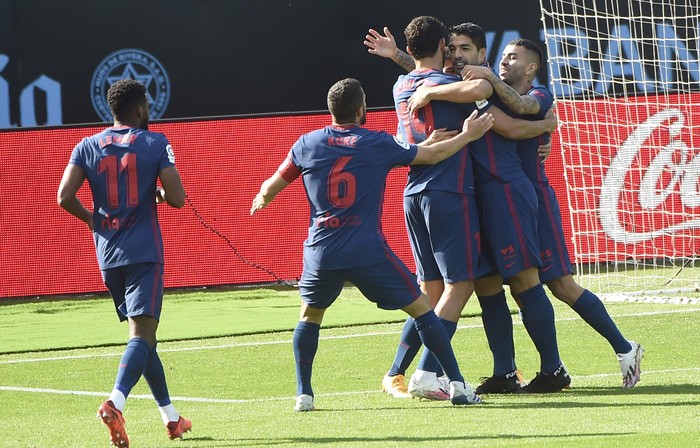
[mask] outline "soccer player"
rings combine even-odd
[[[537,267],[540,263],[537,235],[537,199],[533,187],[523,172],[513,138],[533,137],[552,130],[543,130],[530,136],[515,136],[497,106],[487,109],[495,115],[494,129],[478,141],[470,144],[470,153],[474,161],[481,233],[482,250],[491,267],[491,273],[476,280],[475,289],[479,297],[486,331],[497,333],[499,347],[512,353],[512,321],[508,307],[495,308],[481,298],[495,294],[494,284],[501,285],[500,276],[507,278],[526,318],[526,327],[540,354],[541,372],[525,392],[546,392],[560,390],[570,384],[570,378],[560,359],[556,339],[553,309],[539,281]],[[466,65],[485,65],[486,46],[483,29],[470,22],[450,28],[448,47],[454,70],[458,72]],[[426,102],[414,99],[434,93],[455,92],[458,95],[440,95],[440,100],[467,102],[473,101],[474,85],[472,81],[430,87],[424,86],[416,90],[409,103],[408,110],[417,110]],[[371,29],[365,41],[371,53],[391,58],[404,67],[405,59],[395,47],[395,41],[391,35],[382,36]],[[430,360],[430,353],[424,353],[418,368],[432,372],[437,368]],[[513,364],[503,376],[515,378],[517,373]],[[460,307],[454,316],[459,317]]]
[[[387,174],[395,166],[435,164],[457,153],[469,142],[481,136],[492,125],[492,118],[488,113],[476,119],[476,111],[463,123],[462,132],[451,138],[428,146],[405,143],[383,132],[370,131],[364,128],[366,110],[365,95],[359,81],[348,78],[335,83],[328,92],[327,102],[333,121],[331,125],[300,137],[276,172],[264,182],[251,207],[251,214],[264,208],[286,187],[298,177],[302,176],[311,210],[311,222],[304,246],[303,272],[299,285],[302,301],[299,322],[294,332],[293,342],[297,377],[297,393],[295,411],[309,411],[315,409],[311,379],[313,360],[317,351],[320,326],[325,311],[339,295],[346,281],[350,281],[369,299],[384,309],[401,309],[414,318],[414,324],[422,342],[433,350],[450,381],[450,400],[455,405],[475,404],[481,401],[460,373],[447,333],[432,309],[428,299],[419,289],[414,276],[388,246],[380,226],[383,197]]]
[[[114,126],[83,140],[74,148],[58,189],[57,201],[62,208],[85,223],[94,236],[98,261],[104,282],[112,296],[119,320],[128,320],[129,340],[120,362],[114,386],[109,398],[100,405],[98,415],[109,429],[111,444],[121,448],[130,446],[123,415],[126,398],[141,376],[145,378],[154,396],[170,439],[180,438],[191,429],[191,422],[180,415],[171,402],[162,364],[156,349],[156,335],[163,298],[163,244],[155,205],[163,202],[178,209],[184,205],[185,195],[171,146],[164,135],[148,131],[149,107],[144,84],[130,79],[116,81],[109,89],[107,97],[114,119]],[[75,195],[87,178],[93,198],[93,210],[88,210]],[[156,188],[159,178],[163,188]]]
[[[408,231],[422,290],[429,296],[451,337],[454,333],[461,313],[474,289],[474,279],[483,274],[479,269],[479,228],[474,191],[472,160],[466,151],[432,167],[411,167],[404,195],[404,209]],[[414,62],[415,70],[399,78],[394,87],[394,99],[402,138],[409,142],[420,142],[436,127],[453,128],[470,110],[449,102],[436,102],[414,113],[409,110],[408,101],[419,86],[446,85],[459,81],[458,77],[444,74],[445,27],[435,17],[423,16],[413,19],[406,28],[407,49]],[[421,346],[409,318],[406,323],[393,365],[383,380],[383,390],[395,397],[404,397],[404,372]],[[447,390],[433,370],[439,367],[433,358],[426,355],[411,378],[406,391],[413,396],[430,399],[448,399]],[[495,120],[513,136],[535,136],[550,128],[551,123],[544,120],[539,124],[511,118],[494,108]],[[474,101],[490,96],[493,91],[477,81],[472,83],[472,97]],[[480,102],[480,107],[488,107],[488,102]]]
[[[578,285],[573,278],[569,255],[565,245],[559,206],[548,180],[537,149],[549,136],[545,134],[540,137],[517,142],[517,149],[525,173],[533,184],[538,197],[538,234],[542,264],[539,268],[539,276],[557,298],[566,303],[611,344],[616,354],[623,376],[622,387],[633,387],[639,380],[641,372],[640,367],[643,350],[640,344],[624,338],[598,297]],[[532,83],[543,58],[543,52],[536,43],[526,39],[516,39],[508,44],[504,51],[499,65],[500,77],[487,67],[472,65],[465,66],[460,73],[468,80],[485,79],[491,83],[505,110],[529,119],[540,119],[553,103],[552,93],[542,87],[533,87]],[[483,307],[485,327],[494,358],[494,374],[477,388],[477,393],[505,393],[519,391],[516,376],[511,374],[511,368],[515,368],[514,354],[510,344],[502,340],[503,331],[499,331],[488,313],[503,313],[507,308],[505,296],[500,279],[493,277],[476,290]],[[412,107],[423,107],[431,97],[459,101],[458,97],[441,87],[442,92],[433,89],[422,91],[412,99]],[[538,377],[534,384],[529,385],[524,391],[534,390],[547,393],[546,381]],[[469,84],[464,84],[463,90],[469,89]]]
[[[573,271],[565,242],[559,205],[553,189],[548,181],[545,170],[536,148],[549,134],[545,134],[539,138],[519,141],[517,147],[524,171],[535,187],[538,199],[538,231],[542,264],[539,269],[540,279],[557,298],[571,307],[594,329],[608,341],[616,354],[622,373],[622,386],[626,388],[633,387],[640,379],[640,365],[644,347],[636,342],[627,340],[621,333],[598,297],[593,293],[577,284],[572,275]],[[508,43],[503,51],[498,76],[491,70],[484,67],[466,66],[461,73],[467,79],[485,79],[491,83],[495,93],[512,112],[526,118],[538,119],[553,105],[552,93],[544,87],[535,87],[532,83],[543,60],[543,52],[535,42],[525,39],[516,39]],[[494,375],[478,388],[484,393],[491,388],[495,392],[509,390],[509,379]],[[505,295],[501,293],[495,300],[505,302]]]

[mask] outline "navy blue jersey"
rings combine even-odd
[[[83,139],[73,150],[70,163],[81,167],[84,171],[93,195],[93,213],[94,235],[99,266],[102,270],[121,266],[148,262],[163,263],[163,244],[157,214],[155,197],[156,181],[161,170],[174,165],[174,157],[171,146],[163,134],[123,126],[109,128],[93,136]]]
[[[537,189],[547,189],[548,181],[546,176],[544,167],[538,154],[538,147],[543,144],[549,142],[550,136],[549,132],[536,137],[518,141],[517,144],[517,151],[522,163],[524,172],[533,183]],[[543,87],[532,87],[526,94],[533,97],[540,103],[540,111],[536,114],[523,116],[522,118],[530,120],[541,120],[553,104],[554,99],[550,91]]]
[[[390,251],[381,228],[381,217],[387,173],[394,167],[408,165],[416,158],[417,146],[402,142],[387,133],[368,130],[361,127],[344,128],[329,126],[304,135],[293,145],[287,158],[278,170],[284,179],[290,182],[298,176],[302,176],[310,206],[310,224],[304,250],[304,269],[343,269],[356,268],[378,264],[388,259]]]
[[[468,148],[475,164],[474,170],[477,184],[481,185],[493,180],[503,183],[510,182],[524,176],[523,168],[517,150],[517,141],[505,138],[490,129],[482,138],[468,144]],[[509,115],[513,115],[503,104],[495,93],[488,101]]]
[[[394,103],[398,118],[400,135],[403,140],[410,143],[419,143],[425,140],[435,129],[442,128],[449,130],[461,130],[465,118],[478,108],[475,103],[461,104],[442,101],[433,101],[411,114],[408,109],[407,102],[419,86],[431,86],[447,84],[460,81],[459,77],[449,75],[437,70],[415,70],[399,77],[393,88]],[[474,194],[474,183],[472,162],[465,148],[436,165],[413,165],[409,170],[408,181],[404,194],[409,195],[426,190],[439,190],[464,194]],[[479,103],[479,108],[487,108],[488,102]]]

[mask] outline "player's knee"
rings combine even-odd
[[[578,285],[573,279],[572,276],[566,276],[547,282],[547,286],[555,297],[561,301],[573,307],[573,305],[583,292],[583,288]]]

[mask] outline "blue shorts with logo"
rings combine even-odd
[[[540,281],[544,283],[574,273],[566,245],[562,224],[561,211],[553,189],[548,184],[539,189],[535,184],[539,200],[538,221],[538,229],[540,248],[540,255],[542,263],[539,269]]]
[[[491,180],[477,187],[477,201],[481,225],[482,243],[484,257],[491,266],[487,276],[499,274],[506,280],[527,269],[541,266],[538,230],[538,201],[533,185],[527,177],[523,176],[507,183]]]
[[[140,263],[101,270],[103,280],[113,299],[117,314],[120,320],[123,321],[130,317],[145,315],[151,316],[159,321],[162,307],[163,295],[163,264],[157,263]]]
[[[407,229],[416,266],[418,279],[424,281],[443,280],[448,283],[475,279],[483,275],[487,268],[481,259],[480,229],[476,204],[474,196],[438,190],[424,190],[423,192],[404,197],[404,213]]]
[[[306,304],[314,308],[323,309],[328,308],[340,294],[345,283],[349,282],[355,285],[367,299],[373,302],[381,309],[390,310],[401,309],[411,304],[420,296],[421,292],[415,277],[400,259],[387,247],[388,259],[380,264],[350,269],[326,270],[308,269],[305,265],[299,284],[299,288],[302,299]]]

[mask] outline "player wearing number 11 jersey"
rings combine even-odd
[[[171,207],[180,208],[184,205],[185,194],[170,145],[164,135],[148,131],[149,109],[145,85],[130,79],[115,82],[109,89],[107,98],[114,117],[114,126],[81,141],[74,149],[58,190],[58,202],[66,211],[80,219],[93,231],[99,265],[104,282],[111,294],[120,321],[128,320],[130,338],[120,362],[114,387],[108,399],[98,408],[98,415],[108,427],[112,444],[120,448],[129,447],[129,442],[122,414],[129,393],[141,376],[145,378],[158,405],[169,439],[179,438],[191,428],[191,422],[181,417],[170,401],[162,363],[156,350],[156,334],[163,297],[163,244],[157,216],[156,202],[167,202]],[[93,211],[86,209],[75,195],[87,178],[93,198]],[[155,185],[158,178],[162,184],[162,190]]]

